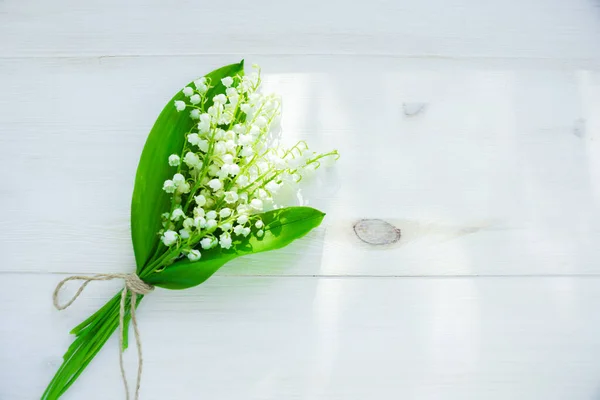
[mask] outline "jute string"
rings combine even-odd
[[[119,320],[119,361],[122,379],[124,384],[126,395],[126,399],[130,400],[130,394],[123,361],[122,348],[123,350],[123,338],[126,298],[128,292],[131,293],[131,305],[130,309],[131,321],[134,331],[138,356],[138,369],[135,394],[134,400],[139,400],[139,392],[141,381],[143,362],[141,341],[136,318],[136,302],[138,294],[145,295],[153,291],[154,287],[144,282],[135,274],[98,274],[91,276],[71,276],[59,282],[53,294],[53,302],[55,307],[59,310],[63,310],[69,307],[79,296],[90,282],[95,281],[107,281],[115,279],[123,279],[125,284],[121,294]],[[66,303],[61,305],[58,300],[58,296],[64,284],[72,280],[80,280],[84,281],[72,298]]]

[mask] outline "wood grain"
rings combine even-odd
[[[308,0],[301,2],[259,0],[251,2],[236,0],[228,2],[226,7],[193,1],[181,1],[174,5],[170,2],[134,0],[125,3],[115,0],[61,1],[60,6],[41,0],[5,1],[0,4],[1,55],[22,57],[123,55],[274,54],[345,54],[449,57],[489,57],[600,60],[600,46],[599,5],[593,0],[537,0],[496,2],[469,0],[395,2],[384,0],[360,2]]]
[[[553,65],[516,65],[508,70],[505,64],[385,59],[367,62],[355,57],[291,57],[271,56],[258,58],[266,71],[265,90],[276,90],[284,96],[284,141],[306,139],[318,150],[338,148],[343,156],[334,170],[324,171],[319,179],[304,188],[304,202],[327,210],[326,224],[308,240],[274,254],[266,254],[234,262],[221,273],[260,275],[467,275],[600,274],[599,222],[600,174],[597,115],[600,108],[600,75],[598,70],[567,70]],[[0,106],[14,111],[0,115],[0,125],[7,134],[0,137],[0,179],[6,183],[0,225],[1,271],[54,272],[116,272],[133,266],[129,232],[129,206],[136,163],[148,131],[164,102],[180,84],[225,61],[225,57],[145,58],[90,60],[74,59],[17,59],[0,63]],[[363,218],[383,218],[403,231],[400,242],[383,248],[365,245],[354,235],[353,224]],[[376,78],[356,96],[348,82],[369,72]],[[402,104],[413,101],[426,102],[429,106],[418,116],[405,116]],[[15,179],[15,171],[30,171],[21,179]]]
[[[99,0],[78,1],[0,0],[0,357],[0,400],[38,399],[71,339],[66,332],[113,295],[119,283],[92,284],[73,307],[61,313],[51,307],[51,291],[67,273],[130,272],[134,264],[129,235],[129,208],[135,168],[148,131],[166,101],[183,84],[213,68],[245,58],[264,67],[266,88],[284,95],[284,140],[307,139],[318,151],[337,147],[343,156],[337,165],[301,191],[301,201],[328,212],[324,225],[287,249],[235,260],[199,288],[177,292],[158,290],[144,300],[139,312],[145,359],[142,399],[360,400],[364,399],[467,400],[589,400],[599,398],[600,203],[600,4],[597,0],[529,0],[525,1],[425,0],[420,2],[311,0],[301,2],[235,1],[227,3]],[[122,399],[114,337],[63,399]],[[369,246],[354,235],[356,220],[380,217],[402,231],[400,241],[387,246]],[[135,357],[127,352],[128,372],[135,371]]]
[[[598,355],[600,348],[597,327],[600,321],[596,306],[600,301],[600,280],[596,278],[443,278],[295,278],[273,277],[214,277],[201,287],[184,291],[158,291],[144,300],[139,312],[145,363],[141,397],[148,400],[213,398],[228,399],[364,399],[368,397],[422,399],[591,399],[597,397]],[[70,309],[62,312],[51,310],[49,290],[61,277],[29,276],[25,287],[22,276],[11,274],[0,279],[0,313],[6,317],[0,331],[0,342],[12,351],[0,353],[1,365],[11,365],[0,374],[0,399],[27,400],[38,397],[56,368],[70,339],[66,332],[116,291],[116,283],[90,285],[84,296]],[[123,398],[114,337],[64,399],[91,399]],[[128,371],[135,371],[135,352],[126,352]]]

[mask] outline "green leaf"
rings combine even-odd
[[[184,143],[185,135],[195,123],[189,118],[189,111],[177,112],[174,106],[174,101],[183,99],[184,95],[180,90],[167,104],[156,121],[148,137],[139,161],[132,198],[131,213],[131,228],[132,238],[138,274],[149,261],[160,244],[158,232],[162,227],[161,222],[161,214],[169,210],[171,201],[169,195],[162,190],[163,182],[172,177],[175,172],[173,167],[169,166],[167,162],[169,155],[181,153]],[[228,65],[218,69],[206,75],[213,87],[207,94],[208,101],[206,107],[210,106],[215,95],[226,92],[220,80],[227,76],[243,75],[243,59],[240,63]]]
[[[144,279],[147,283],[169,289],[184,289],[201,284],[213,274],[222,266],[229,261],[240,256],[250,254],[278,249],[283,247],[306,234],[321,223],[325,214],[318,210],[308,207],[290,207],[262,213],[258,215],[265,225],[263,229],[265,233],[262,238],[258,238],[253,234],[246,238],[242,237],[234,242],[232,248],[228,250],[217,247],[207,251],[202,251],[202,257],[199,261],[193,262],[185,259],[168,266],[163,270],[152,274]]]

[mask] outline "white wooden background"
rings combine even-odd
[[[54,373],[71,338],[66,332],[113,295],[119,283],[92,284],[72,308],[60,313],[51,306],[51,293],[57,282],[69,274],[132,271],[133,265],[128,218],[134,173],[146,135],[166,100],[187,81],[216,67],[243,59],[263,65],[267,88],[284,96],[284,135],[291,140],[305,137],[318,150],[338,148],[344,157],[307,190],[309,201],[329,213],[322,227],[286,250],[233,261],[201,287],[179,292],[159,290],[144,300],[139,312],[144,348],[143,400],[223,399],[228,400],[499,399],[600,400],[600,2],[596,0],[369,0],[239,1],[1,0],[0,9],[0,400],[36,400]],[[118,369],[116,338],[112,339],[63,399],[123,399]],[[351,225],[362,218],[383,218],[402,230],[402,240],[391,247],[375,248],[357,240]],[[126,361],[133,380],[135,356],[130,350]],[[422,112],[409,116],[420,103],[426,104]]]

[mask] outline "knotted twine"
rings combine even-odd
[[[119,361],[122,379],[125,389],[126,395],[126,399],[129,400],[129,389],[124,367],[122,351],[123,347],[123,338],[126,296],[129,291],[131,294],[131,304],[130,308],[131,320],[134,331],[138,356],[138,369],[135,394],[134,400],[138,400],[141,381],[143,362],[141,341],[136,318],[136,302],[138,294],[145,295],[153,291],[155,287],[142,281],[135,273],[130,274],[99,274],[91,276],[71,276],[64,279],[58,283],[53,294],[53,302],[55,307],[59,310],[63,310],[69,307],[79,296],[90,282],[95,281],[107,281],[115,279],[123,279],[125,284],[121,294],[119,320]],[[58,296],[64,284],[72,280],[80,280],[84,281],[72,298],[66,303],[61,305],[58,301]]]

